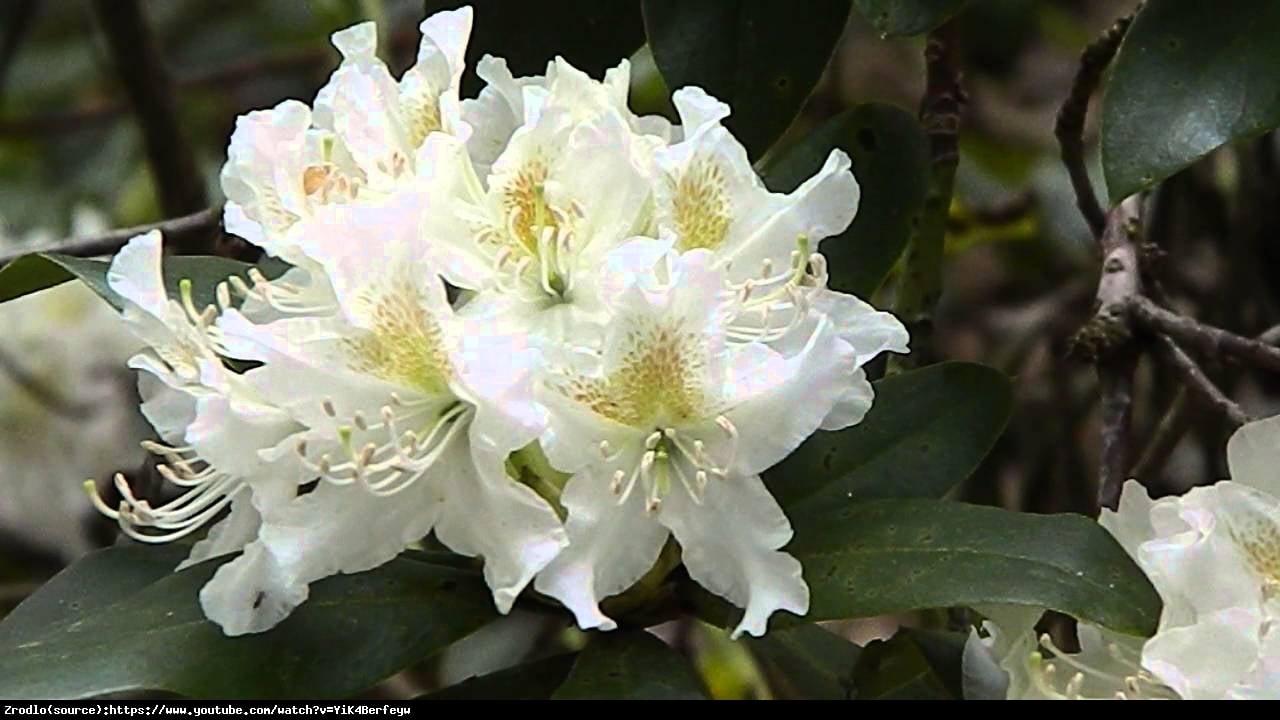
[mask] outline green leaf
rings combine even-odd
[[[278,627],[264,634],[230,638],[204,617],[197,594],[221,561],[212,561],[178,573],[171,572],[187,550],[180,547],[144,548],[121,546],[94,553],[59,574],[0,623],[0,698],[67,699],[142,689],[167,691],[197,698],[345,698],[438,651],[496,617],[488,590],[477,573],[437,565],[407,555],[370,572],[330,578],[312,585],[309,599]]]
[[[566,678],[576,662],[576,654],[569,653],[534,661],[483,676],[474,677],[419,698],[424,700],[548,700]]]
[[[914,115],[893,105],[864,104],[843,112],[770,161],[763,174],[766,185],[776,192],[790,192],[819,170],[833,147],[848,152],[862,193],[856,217],[845,233],[822,241],[821,248],[830,265],[830,287],[866,298],[873,294],[893,268],[906,245],[924,202],[929,178],[928,140]]]
[[[1223,144],[1253,137],[1280,125],[1280,19],[1280,3],[1235,0],[1201,3],[1172,0],[1150,0],[1133,22],[1114,62],[1106,88],[1102,111],[1101,140],[1103,166],[1109,195],[1113,204],[1164,179]]]
[[[871,616],[919,609],[990,604],[1026,605],[1048,608],[1125,633],[1147,636],[1154,631],[1161,609],[1160,599],[1149,581],[1110,534],[1092,519],[1076,515],[1033,515],[953,502],[914,499],[886,500],[835,507],[797,522],[795,538],[786,549],[800,560],[813,597],[806,622]]]
[[[672,91],[693,84],[730,105],[733,113],[725,123],[754,158],[760,156],[789,127],[822,74],[846,25],[850,5],[849,0],[809,0],[799,3],[780,3],[769,0],[718,0],[714,2],[689,2],[685,0],[642,0],[644,24],[657,66]]]
[[[978,364],[947,362],[895,375],[873,383],[877,399],[864,421],[841,431],[816,433],[784,461],[762,474],[768,486],[789,513],[797,516],[854,502],[892,498],[940,498],[969,476],[1000,437],[1012,410],[1011,382],[999,371]]]
[[[638,630],[626,632],[594,633],[587,646],[579,655],[567,679],[553,695],[553,699],[664,699],[700,699],[706,697],[702,685],[687,660],[660,640],[645,631]]]
[[[772,631],[760,638],[750,638],[746,640],[766,676],[775,699],[809,699],[840,700],[849,699],[853,689],[852,673],[862,650],[857,645],[817,625],[801,625]]]
[[[123,310],[124,302],[107,284],[107,273],[110,267],[110,260],[82,258],[50,253],[23,256],[0,269],[0,303],[77,278],[118,310]],[[255,265],[227,258],[212,256],[170,256],[164,258],[162,271],[167,294],[177,300],[180,296],[180,284],[183,279],[191,279],[193,300],[199,309],[216,303],[216,286],[233,274],[247,279],[247,271]],[[255,266],[268,278],[274,278],[284,273],[290,266],[268,257]]]
[[[99,260],[84,259],[52,254],[31,254],[17,258],[0,269],[0,302],[6,302],[62,283],[81,276],[89,286],[101,295],[110,292],[105,283],[106,262]],[[118,306],[118,297],[111,304]]]
[[[962,700],[961,675],[962,655],[966,637],[964,633],[946,633],[903,628],[887,640],[877,640],[867,645],[853,671],[853,682],[858,700]]]
[[[967,0],[854,0],[856,7],[881,36],[891,36],[914,35],[927,32],[940,25],[960,10]]]
[[[425,5],[426,14],[470,4],[474,13],[474,24],[466,55],[467,66],[472,69],[486,53],[504,58],[515,77],[544,74],[548,62],[559,56],[598,80],[605,71],[631,55],[644,43],[644,28],[639,8],[636,2],[601,2],[597,0],[539,0],[535,2],[460,2],[456,0],[426,0]],[[463,76],[462,93],[464,97],[475,97],[484,84],[472,71]]]

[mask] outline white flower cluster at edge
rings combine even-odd
[[[979,695],[990,695],[993,687],[1010,699],[1280,699],[1280,415],[1244,425],[1229,439],[1227,453],[1231,479],[1153,501],[1141,484],[1132,480],[1125,484],[1117,511],[1104,510],[1100,520],[1148,576],[1162,599],[1163,609],[1156,634],[1148,639],[1127,636],[1085,623],[1079,624],[1080,653],[1063,653],[1046,636],[1037,639],[1034,629],[1042,608],[990,608],[984,638],[974,633],[966,650],[966,673]]]

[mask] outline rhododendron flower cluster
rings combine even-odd
[[[859,423],[873,400],[862,366],[883,351],[907,352],[907,332],[894,317],[829,287],[820,243],[851,225],[860,195],[847,155],[834,150],[818,173],[788,195],[766,190],[741,145],[722,124],[731,108],[694,86],[674,93],[680,124],[634,114],[626,105],[630,71],[626,60],[597,81],[558,58],[539,77],[514,78],[502,60],[486,56],[476,69],[488,86],[473,100],[458,96],[472,14],[465,8],[426,19],[416,64],[397,80],[377,57],[372,23],[333,35],[344,59],[310,106],[294,100],[239,118],[222,175],[226,227],[292,267],[280,277],[232,277],[218,288],[217,306],[199,307],[188,284],[170,298],[161,279],[161,237],[138,236],[115,258],[107,281],[125,303],[124,317],[149,347],[130,363],[142,372],[143,409],[164,442],[149,445],[182,495],[154,506],[119,480],[119,506],[98,505],[131,536],[150,543],[178,539],[212,524],[186,563],[242,551],[220,567],[200,594],[204,611],[230,635],[267,630],[305,601],[312,581],[375,568],[430,534],[456,553],[480,558],[498,610],[505,613],[528,586],[568,607],[583,628],[614,628],[600,601],[625,591],[651,570],[672,538],[692,579],[746,611],[736,631],[761,635],[775,610],[806,614],[810,598],[799,561],[784,551],[793,529],[759,476],[815,432]],[[511,454],[533,445],[568,479],[560,493],[537,492],[509,470]]]

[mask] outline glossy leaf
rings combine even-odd
[[[110,260],[83,258],[49,253],[23,256],[0,270],[0,303],[56,285],[74,278],[80,280],[118,310],[123,308],[123,300],[108,286],[107,275],[110,265]],[[180,297],[180,284],[183,279],[191,279],[193,300],[197,307],[204,307],[216,303],[216,286],[233,274],[247,279],[247,271],[255,265],[227,258],[212,256],[170,256],[163,259],[163,273],[165,285],[169,296],[176,299]],[[267,258],[255,266],[268,278],[276,278],[290,267],[277,260]]]
[[[788,458],[764,474],[767,485],[786,509],[796,516],[865,500],[892,498],[940,498],[969,476],[998,440],[1012,411],[1012,390],[1009,380],[1000,372],[982,365],[951,361],[896,375],[875,382],[876,401],[862,423],[841,431],[816,433]]]
[[[856,7],[882,36],[914,35],[927,32],[938,26],[960,10],[967,0],[854,0]]]
[[[833,148],[843,149],[850,156],[861,191],[857,214],[849,228],[842,234],[822,241],[820,248],[829,261],[831,288],[866,298],[871,296],[889,274],[905,247],[925,199],[928,180],[928,141],[915,116],[898,107],[882,104],[864,104],[843,112],[770,161],[764,172],[765,183],[775,192],[790,192],[819,170]]]
[[[180,573],[171,570],[185,554],[185,547],[141,548],[120,546],[96,552],[59,574],[0,623],[0,698],[68,699],[141,689],[166,691],[197,698],[338,698],[351,696],[405,667],[426,658],[496,617],[488,590],[477,572],[440,566],[408,554],[371,572],[330,578],[312,585],[309,599],[278,627],[264,634],[230,638],[202,615],[197,593],[221,561],[208,562]]]
[[[637,2],[601,2],[597,0],[539,0],[535,2],[463,2],[456,0],[426,0],[425,14],[467,5],[474,9],[474,25],[466,56],[468,71],[463,78],[463,97],[474,97],[484,85],[471,69],[486,54],[502,57],[516,77],[544,74],[548,61],[560,56],[598,80],[604,72],[632,54],[644,43],[644,30]]]
[[[831,508],[797,523],[795,540],[786,548],[800,560],[813,597],[806,621],[862,617],[920,609],[991,604],[1026,605],[1048,608],[1129,634],[1152,634],[1162,606],[1153,586],[1111,535],[1095,521],[1079,515],[1033,515],[962,503],[918,499],[877,501]]]
[[[648,699],[652,700],[695,699],[705,698],[703,687],[687,660],[660,640],[647,632],[637,630],[628,632],[593,633],[588,645],[579,655],[565,682],[553,695],[553,699]]]
[[[807,0],[801,3],[780,3],[769,0],[718,0],[714,2],[689,2],[685,0],[643,0],[644,25],[656,63],[670,89],[675,90],[693,84],[731,105],[733,113],[725,123],[746,147],[753,158],[761,156],[790,125],[821,76],[844,29],[849,14],[850,0]]]
[[[765,675],[775,698],[784,699],[814,699],[837,700],[850,699],[853,689],[852,673],[862,650],[857,645],[817,625],[801,625],[772,631],[760,638],[750,638],[746,641]]]
[[[948,633],[902,628],[889,639],[872,641],[863,651],[853,672],[853,681],[857,700],[962,700],[961,673],[961,661],[966,636],[962,633]]]
[[[1133,22],[1113,64],[1102,107],[1102,156],[1107,188],[1113,204],[1164,179],[1221,145],[1253,137],[1280,125],[1280,22],[1280,3],[1233,0],[1202,3],[1173,0],[1149,0]]]
[[[548,700],[569,674],[575,663],[576,654],[563,654],[523,664],[490,674],[472,678],[419,698],[424,700]]]

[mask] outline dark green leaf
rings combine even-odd
[[[788,128],[819,79],[845,27],[850,7],[849,0],[809,0],[799,3],[780,3],[769,0],[718,0],[714,2],[689,2],[685,0],[643,0],[644,24],[657,66],[671,90],[696,84],[732,107],[733,113],[725,122],[754,158],[760,156]]]
[[[474,677],[419,698],[426,700],[548,700],[566,678],[574,665],[576,656],[572,654],[563,654],[520,665],[484,676]]]
[[[817,625],[800,625],[772,631],[760,638],[750,638],[746,641],[763,670],[775,698],[784,699],[819,699],[834,700],[849,699],[853,688],[852,673],[861,650],[857,645]]]
[[[597,0],[539,0],[535,2],[514,2],[499,0],[466,3],[455,0],[426,0],[426,14],[470,4],[474,11],[474,27],[466,56],[467,68],[474,68],[477,61],[486,54],[504,58],[515,76],[542,75],[548,62],[559,56],[599,80],[605,71],[631,55],[644,43],[644,29],[639,8],[636,2],[601,2]],[[484,84],[472,71],[463,77],[463,97],[474,97]]]
[[[918,609],[991,604],[1028,605],[1048,608],[1125,633],[1150,635],[1160,615],[1160,600],[1151,584],[1111,535],[1093,520],[1077,515],[1032,515],[967,504],[929,500],[884,500],[832,508],[798,521],[795,540],[786,548],[800,560],[813,597],[807,621],[870,616]]]
[[[967,0],[854,0],[856,7],[882,36],[893,36],[921,34],[933,29],[958,12]]]
[[[862,653],[853,672],[853,681],[856,691],[856,698],[862,700],[955,700],[963,698],[960,684],[961,660],[966,636],[962,633],[943,633],[903,628],[888,640],[877,640],[868,645]]]
[[[579,656],[567,679],[553,695],[553,699],[698,699],[706,697],[702,685],[687,660],[660,640],[645,631],[595,633]]]
[[[1223,0],[1215,2],[1187,2],[1176,0],[1150,0],[1135,19],[1113,63],[1102,109],[1102,155],[1107,187],[1113,204],[1166,178],[1221,145],[1254,136],[1280,125],[1280,9],[1280,3],[1249,0]]]
[[[118,310],[123,308],[123,300],[108,286],[107,275],[110,265],[110,260],[82,258],[50,253],[23,256],[0,270],[0,303],[76,278],[79,279],[105,300]],[[233,274],[247,279],[246,272],[255,265],[235,260],[213,256],[170,256],[163,259],[164,282],[169,296],[175,299],[180,298],[180,284],[183,279],[191,279],[193,300],[199,309],[215,303],[217,285]],[[290,267],[277,260],[268,258],[256,265],[268,279],[278,277]]]
[[[928,180],[928,141],[915,117],[903,109],[883,104],[864,104],[844,112],[806,136],[804,140],[784,152],[764,170],[765,183],[776,192],[789,192],[818,171],[833,148],[840,148],[850,155],[862,195],[855,220],[843,234],[824,240],[821,247],[830,264],[830,287],[866,298],[876,291],[894,266],[907,243],[925,198]]]
[[[20,257],[0,269],[0,302],[4,302],[60,284],[80,276],[97,294],[110,293],[105,282],[106,262],[51,254],[33,254]],[[117,298],[111,301],[113,305],[119,306]]]
[[[198,698],[347,697],[440,650],[495,618],[489,591],[477,574],[403,557],[367,573],[330,578],[312,585],[309,599],[276,629],[260,635],[228,638],[202,615],[197,593],[219,564],[216,560],[179,573],[170,572],[186,551],[182,548],[114,547],[89,556],[62,572],[0,623],[0,698],[77,698],[138,689],[162,690]]]
[[[890,498],[940,498],[965,479],[988,453],[1003,430],[1011,412],[1012,392],[1008,379],[997,370],[980,365],[951,361],[896,375],[875,382],[876,401],[864,421],[846,430],[816,433],[783,462],[763,474],[767,484],[789,513],[797,516],[854,502]]]

